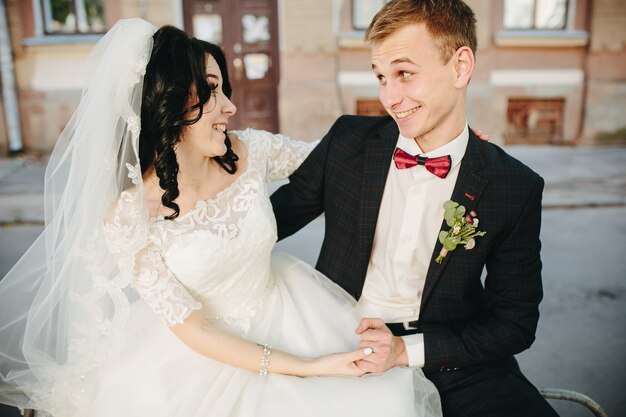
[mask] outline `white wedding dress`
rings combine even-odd
[[[289,176],[310,151],[311,145],[261,131],[249,129],[236,133],[248,148],[248,167],[234,183],[211,200],[198,201],[194,209],[173,220],[158,217],[147,220],[148,231],[131,284],[141,299],[133,303],[125,329],[123,347],[116,359],[98,370],[94,382],[85,386],[76,416],[214,417],[227,416],[253,417],[336,416],[346,417],[441,416],[438,393],[419,369],[395,368],[383,374],[372,374],[361,377],[298,377],[274,374],[264,376],[203,357],[190,349],[168,329],[168,325],[180,323],[194,310],[199,310],[210,320],[229,332],[292,354],[310,357],[358,348],[359,337],[353,333],[359,321],[353,298],[309,265],[289,255],[272,253],[277,237],[275,221],[266,186],[267,182]],[[141,195],[131,189],[123,192],[104,231],[111,250],[122,258],[133,244],[134,228],[143,226],[127,222],[128,214],[142,209]],[[137,174],[129,165],[131,178]]]

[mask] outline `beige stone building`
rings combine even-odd
[[[96,41],[120,18],[141,17],[156,25],[171,24],[182,28],[198,37],[220,43],[226,52],[235,89],[234,100],[240,110],[230,129],[251,126],[276,131],[307,140],[320,138],[340,114],[380,114],[382,110],[377,100],[377,82],[370,69],[369,52],[362,40],[365,26],[386,0],[7,0],[2,3],[7,17],[21,132],[20,144],[24,149],[46,151],[51,149],[78,102],[85,75],[85,60]],[[623,142],[626,132],[626,3],[621,0],[466,0],[477,14],[479,38],[476,70],[469,89],[468,117],[470,124],[489,132],[498,143],[543,143],[583,145]],[[0,153],[8,150],[7,101],[0,102]]]

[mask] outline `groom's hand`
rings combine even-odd
[[[362,371],[374,373],[383,372],[395,366],[408,365],[408,358],[405,345],[402,338],[394,336],[381,319],[362,318],[355,332],[361,336],[360,349],[371,348],[373,353],[355,363]]]

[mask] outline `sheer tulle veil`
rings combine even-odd
[[[138,152],[143,76],[150,56],[155,26],[138,19],[120,20],[96,45],[88,60],[88,79],[78,107],[59,139],[49,161],[45,176],[45,229],[21,259],[0,282],[0,402],[41,410],[56,416],[71,415],[74,404],[91,389],[89,379],[90,371],[115,358],[121,342],[121,330],[128,316],[133,294],[128,288],[130,272],[133,267],[134,247],[141,247],[147,230],[147,211],[142,209],[124,215],[135,219],[134,225],[146,226],[128,228],[129,242],[127,261],[112,258],[103,235],[103,219],[117,215],[112,208],[123,190],[132,187],[142,190]]]

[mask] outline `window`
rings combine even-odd
[[[371,22],[372,19],[379,10],[386,4],[388,0],[352,0],[352,25],[355,30],[366,30]]]
[[[565,29],[567,21],[568,0],[505,0],[504,7],[504,29]]]
[[[42,4],[44,34],[68,34],[101,33],[106,30],[104,8],[104,0],[41,0]]]
[[[565,101],[563,98],[542,99],[526,98],[510,98],[508,101],[507,112],[507,124],[504,136],[506,144],[523,143],[531,144],[550,143],[557,143],[562,140],[563,130],[563,113]]]
[[[218,45],[222,45],[223,37],[222,22],[222,18],[219,14],[213,13],[199,13],[192,16],[193,36],[199,39],[207,41]]]

